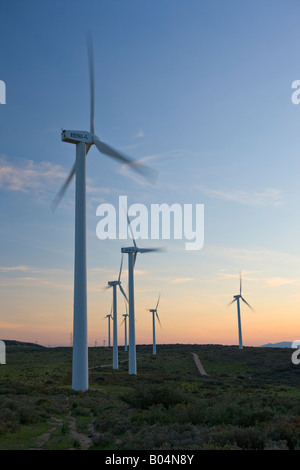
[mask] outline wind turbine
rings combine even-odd
[[[125,338],[124,345],[125,343],[124,350],[127,351],[127,317],[129,316],[128,313],[127,307],[127,303],[125,300],[126,314],[123,314],[124,320],[123,318],[122,325],[124,322],[125,330]]]
[[[127,214],[128,225],[130,229],[133,242],[133,246],[121,248],[121,253],[128,253],[128,281],[129,303],[129,374],[137,374],[136,361],[136,353],[135,330],[135,318],[134,295],[134,269],[136,258],[138,253],[144,253],[160,251],[162,250],[159,248],[139,248],[136,243],[132,232],[130,222]]]
[[[111,336],[110,331],[110,320],[113,319],[112,314],[112,306],[111,308],[111,312],[110,314],[105,316],[106,317],[103,317],[108,319],[108,345],[110,348],[110,340]]]
[[[234,295],[234,300],[229,303],[228,305],[230,305],[234,303],[236,300],[237,304],[238,326],[239,340],[239,349],[243,349],[242,336],[241,320],[240,309],[240,298],[252,311],[253,309],[249,304],[242,296],[242,281],[241,272],[240,274],[240,292],[238,295]]]
[[[159,323],[161,326],[160,320],[158,315],[157,310],[159,303],[160,299],[160,295],[159,295],[155,309],[148,309],[148,311],[152,313],[153,332],[153,354],[156,355],[156,345],[155,328],[155,316],[156,316]]]
[[[154,175],[149,168],[137,162],[130,159],[103,142],[94,134],[94,76],[93,49],[91,36],[87,36],[87,42],[89,66],[90,84],[90,131],[62,130],[61,135],[62,141],[74,144],[76,145],[76,160],[67,178],[55,199],[53,203],[53,209],[55,209],[66,191],[74,176],[76,176],[75,191],[75,249],[74,272],[74,303],[73,326],[73,357],[72,380],[72,388],[77,391],[84,391],[88,390],[88,358],[87,335],[87,303],[86,270],[86,156],[92,145],[95,145],[100,152],[119,161],[120,163],[129,165],[135,170],[147,178],[151,179]]]
[[[106,289],[113,287],[113,369],[118,369],[118,346],[117,325],[117,286],[119,286],[119,288],[125,299],[127,300],[127,297],[121,284],[121,277],[123,261],[123,253],[122,255],[119,273],[118,280],[114,281],[109,281],[107,286]]]

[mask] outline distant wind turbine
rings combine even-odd
[[[76,175],[75,190],[75,250],[74,273],[74,305],[73,328],[73,357],[72,380],[72,388],[77,391],[84,391],[88,390],[88,358],[87,335],[87,308],[86,263],[86,156],[92,145],[95,145],[100,152],[115,159],[120,163],[129,165],[133,169],[149,179],[153,181],[154,173],[149,168],[136,161],[130,159],[103,142],[94,134],[94,76],[93,49],[91,35],[87,39],[90,80],[90,131],[66,130],[62,130],[61,135],[62,141],[74,144],[76,145],[76,160],[67,178],[55,199],[53,203],[53,209],[55,209],[64,195],[74,176]]]
[[[110,341],[111,337],[110,330],[110,322],[112,318],[113,320],[112,313],[112,306],[111,308],[111,312],[110,314],[105,316],[106,317],[103,317],[108,319],[108,344],[109,348],[111,344]]]
[[[124,323],[125,330],[124,333],[125,336],[124,341],[125,347],[124,345],[124,350],[127,351],[127,317],[129,316],[128,314],[127,303],[125,300],[126,314],[123,314],[124,320],[123,318],[122,324]]]
[[[118,344],[117,323],[117,286],[119,286],[119,288],[122,294],[126,300],[127,302],[127,297],[121,284],[121,277],[123,261],[123,253],[122,255],[119,273],[118,280],[114,281],[109,281],[107,286],[106,289],[113,287],[113,369],[118,369]]]
[[[241,322],[240,307],[240,298],[252,311],[253,309],[249,304],[242,296],[242,281],[241,272],[240,274],[240,292],[238,295],[234,295],[234,300],[229,303],[228,306],[232,304],[236,301],[237,303],[238,326],[239,342],[239,349],[243,349],[242,334]]]
[[[135,329],[135,318],[134,295],[134,269],[136,258],[138,253],[144,253],[161,251],[161,248],[139,248],[136,243],[132,232],[130,222],[127,214],[128,226],[131,232],[131,236],[133,241],[133,246],[129,247],[121,248],[121,253],[128,253],[128,272],[129,306],[129,374],[137,374],[136,361],[136,352]]]
[[[148,311],[152,313],[153,334],[153,355],[156,355],[156,343],[155,326],[155,315],[157,319],[160,325],[161,325],[159,317],[157,311],[160,299],[160,295],[159,295],[155,309],[148,309]]]

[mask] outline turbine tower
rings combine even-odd
[[[160,320],[158,315],[157,310],[159,303],[160,299],[160,295],[159,295],[157,303],[155,309],[148,309],[148,311],[152,313],[153,334],[153,355],[156,355],[156,344],[155,327],[155,315],[157,319],[160,325],[161,325]]]
[[[229,303],[228,305],[230,305],[234,303],[236,300],[237,304],[237,308],[238,324],[239,344],[239,349],[243,349],[242,334],[241,320],[240,307],[240,298],[253,312],[253,309],[249,304],[242,296],[242,281],[241,272],[240,274],[240,292],[238,295],[234,295],[234,300]]]
[[[133,242],[133,246],[121,248],[121,253],[128,253],[128,275],[129,309],[129,374],[137,375],[136,360],[136,353],[135,330],[135,318],[134,295],[134,269],[136,258],[138,253],[146,253],[150,252],[161,251],[161,248],[139,248],[136,244],[131,228],[129,219],[127,214],[128,225],[130,229]]]
[[[118,364],[118,346],[117,323],[117,286],[119,286],[119,288],[125,299],[127,300],[127,296],[126,295],[121,284],[121,277],[123,261],[123,253],[122,255],[119,273],[118,280],[114,281],[109,281],[107,286],[106,289],[113,287],[113,369],[118,369],[119,365]]]
[[[137,162],[130,159],[103,142],[94,134],[94,76],[93,53],[92,41],[89,35],[87,39],[90,80],[90,131],[67,130],[63,130],[61,134],[62,141],[76,145],[76,160],[67,178],[52,204],[54,210],[63,196],[74,176],[76,176],[75,189],[75,249],[74,272],[74,302],[73,325],[73,355],[72,378],[72,388],[77,391],[84,391],[88,390],[88,358],[87,335],[87,307],[86,252],[86,156],[92,145],[95,145],[100,152],[113,158],[123,164],[128,164],[138,172],[144,176],[151,179],[154,175],[151,170]]]

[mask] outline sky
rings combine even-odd
[[[71,344],[73,323],[74,234],[75,188],[74,180],[54,213],[51,204],[74,163],[75,145],[61,141],[61,129],[89,130],[90,98],[86,35],[89,30],[93,34],[95,79],[95,133],[106,143],[135,159],[142,160],[157,172],[156,184],[149,183],[92,147],[87,156],[87,229],[88,339],[89,346],[107,344],[107,315],[111,311],[112,291],[104,289],[108,282],[117,278],[121,259],[121,247],[130,245],[132,240],[110,239],[100,240],[97,234],[99,206],[110,204],[119,215],[119,197],[127,197],[128,205],[141,204],[149,211],[156,204],[204,206],[203,248],[187,251],[184,239],[138,239],[140,247],[164,247],[163,252],[138,255],[135,269],[136,343],[149,345],[152,340],[151,314],[146,310],[154,307],[160,292],[159,314],[162,326],[156,330],[156,343],[238,344],[236,305],[226,306],[239,291],[239,272],[243,279],[243,295],[254,309],[241,308],[244,346],[257,346],[271,342],[298,340],[300,335],[300,106],[293,98],[293,82],[300,79],[300,61],[298,56],[300,3],[296,0],[142,0],[2,0],[0,8],[0,80],[5,83],[5,101],[0,107],[0,337],[52,346]],[[120,346],[124,344],[123,314],[126,305],[118,295],[118,334]],[[124,257],[122,284],[127,289],[127,261]]]

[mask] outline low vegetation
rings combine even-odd
[[[119,356],[120,365],[118,370],[112,370],[112,348],[97,347],[89,349],[89,391],[84,393],[71,390],[72,348],[44,348],[36,345],[16,344],[7,344],[5,365],[0,365],[0,450],[52,449],[167,450],[221,450],[228,449],[257,450],[280,449],[287,450],[300,449],[300,367],[291,363],[291,349],[245,347],[242,351],[234,346],[206,345],[157,345],[157,356],[153,357],[151,346],[143,345],[137,347],[137,376],[128,375],[127,353],[120,347]],[[207,374],[202,376],[196,367],[192,353],[197,353]]]

